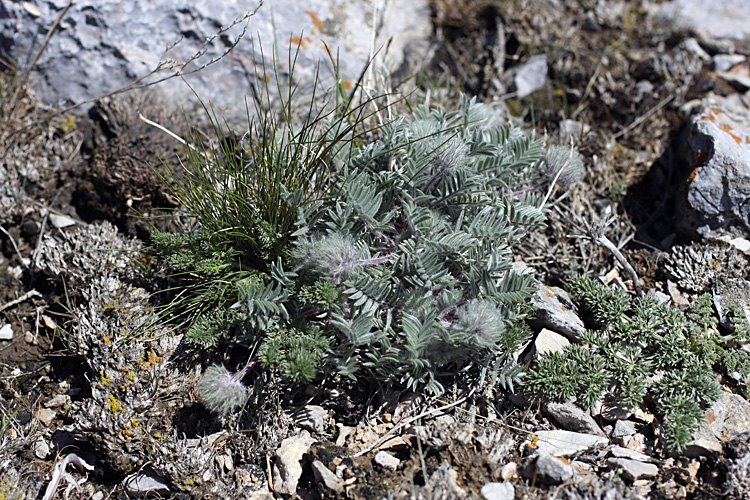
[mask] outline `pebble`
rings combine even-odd
[[[485,500],[513,500],[515,495],[515,490],[512,484],[505,482],[491,482],[486,484],[481,488],[481,493]]]
[[[41,438],[33,442],[32,447],[33,451],[36,457],[40,459],[44,459],[50,454],[50,448],[45,439]]]
[[[621,437],[628,437],[634,435],[636,432],[635,426],[632,422],[625,420],[617,420],[615,424],[614,428],[610,436],[614,438]]]
[[[56,412],[47,408],[43,408],[38,411],[36,415],[40,422],[42,422],[45,426],[49,427],[55,418],[56,416]]]
[[[400,460],[389,453],[385,451],[380,451],[375,455],[374,460],[375,462],[384,467],[391,470],[396,470],[400,463]]]
[[[623,458],[609,458],[607,461],[608,465],[613,469],[621,469],[623,478],[633,481],[644,478],[654,478],[658,473],[658,468],[656,465],[635,460]]]
[[[548,67],[547,62],[547,56],[543,54],[531,56],[528,60],[514,68],[512,72],[513,76],[512,81],[517,97],[521,98],[529,95],[544,86],[547,80]]]
[[[618,458],[624,458],[644,462],[651,462],[653,461],[652,457],[642,453],[626,448],[619,446],[615,445],[610,448],[610,452],[613,457]]]
[[[273,468],[273,480],[274,490],[277,494],[296,495],[297,485],[302,474],[302,466],[300,462],[309,449],[315,441],[307,430],[302,430],[298,435],[284,439],[276,452],[277,458]]]
[[[44,404],[45,407],[49,408],[58,407],[63,405],[67,402],[67,398],[65,395],[61,394],[57,394],[57,395],[45,403]]]
[[[569,480],[574,476],[574,471],[572,465],[565,459],[557,457],[544,453],[540,453],[535,460],[534,464],[537,480],[544,484],[551,485],[559,484]]]
[[[533,357],[534,359],[538,359],[542,355],[549,352],[559,352],[566,346],[570,344],[569,340],[563,336],[551,330],[544,328],[540,332],[534,342]]]
[[[10,324],[6,324],[0,328],[0,340],[11,340],[13,337],[14,332],[13,331],[12,327]]]
[[[595,435],[604,437],[605,433],[603,432],[589,412],[583,410],[571,403],[566,403],[546,402],[544,409],[559,425],[567,430]]]
[[[574,338],[584,332],[585,328],[584,323],[575,312],[575,307],[569,294],[564,289],[544,285],[540,285],[537,291],[532,297],[531,302],[536,314],[536,318],[534,326],[537,328],[547,328],[565,335]]]
[[[303,428],[307,429],[313,432],[321,432],[325,431],[326,425],[325,421],[328,415],[328,413],[323,407],[315,405],[308,405],[293,414],[296,424]]]
[[[530,439],[525,442],[526,446],[539,452],[556,456],[564,456],[573,454],[594,447],[605,447],[608,443],[608,438],[595,435],[579,433],[562,430],[553,430],[551,431],[539,431],[532,435],[539,439],[534,443]]]
[[[144,472],[139,472],[126,478],[123,482],[123,487],[128,495],[134,497],[147,497],[151,496],[160,497],[171,495],[170,489],[163,478],[151,471]]]
[[[511,480],[516,477],[517,473],[517,466],[516,462],[509,462],[502,467],[500,473],[501,478],[505,481]]]
[[[316,479],[319,483],[321,482],[329,489],[336,493],[340,494],[344,493],[345,487],[343,481],[339,478],[319,460],[315,460],[312,465]]]

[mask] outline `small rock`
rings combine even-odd
[[[640,454],[644,453],[647,449],[646,444],[646,438],[644,434],[637,433],[629,439],[625,447],[626,448]]]
[[[653,7],[659,16],[681,28],[690,28],[694,30],[706,39],[719,39],[740,40],[750,35],[750,17],[745,0],[713,0],[709,2],[702,0],[672,0]]]
[[[750,282],[742,278],[732,278],[725,276],[721,276],[716,278],[713,294],[714,305],[718,314],[719,322],[725,327],[733,332],[732,324],[727,313],[730,306],[736,306],[743,310],[747,319],[750,320]]]
[[[40,459],[44,459],[48,456],[50,452],[50,448],[45,439],[41,438],[33,442],[32,447],[35,456]]]
[[[575,307],[569,294],[563,289],[544,285],[540,285],[538,290],[532,297],[531,301],[536,313],[535,328],[547,328],[561,333],[570,338],[575,338],[579,335],[584,332],[585,328],[583,321],[579,318],[575,312]]]
[[[6,324],[0,328],[0,340],[11,340],[13,337],[13,333],[14,333],[11,325],[10,324]]]
[[[734,66],[743,62],[746,60],[746,56],[739,54],[718,54],[712,57],[713,70],[719,72],[725,72],[729,70]]]
[[[292,415],[296,424],[313,432],[321,432],[325,431],[326,424],[326,420],[328,413],[323,407],[315,405],[308,405],[299,410]]]
[[[566,346],[570,344],[569,340],[561,335],[545,328],[541,330],[534,342],[533,359],[538,359],[543,354],[549,352],[559,352]]]
[[[654,290],[649,291],[648,296],[654,299],[660,305],[665,305],[669,303],[671,299],[670,296],[660,291],[654,289]]]
[[[276,452],[277,458],[273,468],[273,483],[275,493],[280,494],[292,495],[296,494],[297,485],[302,473],[301,459],[315,441],[307,430],[303,430],[298,435],[284,439]]]
[[[66,215],[61,215],[50,213],[49,215],[49,219],[53,226],[59,229],[75,225],[77,222],[76,220]]]
[[[62,394],[58,394],[50,400],[43,404],[47,408],[51,408],[58,407],[64,405],[67,401],[67,397]]]
[[[729,243],[736,248],[742,252],[746,254],[750,255],[750,241],[744,238],[738,237],[730,240]]]
[[[345,444],[347,437],[352,434],[355,430],[355,428],[343,425],[339,423],[335,425],[339,428],[339,434],[336,440],[335,445],[341,448]]]
[[[537,438],[535,444],[533,440],[528,440],[524,443],[527,447],[542,453],[558,456],[564,456],[573,454],[594,447],[605,447],[608,443],[607,438],[595,435],[579,433],[562,430],[554,430],[550,431],[538,431],[532,435]]]
[[[647,455],[634,451],[630,449],[615,445],[611,447],[610,451],[613,457],[618,458],[624,458],[644,462],[651,462],[654,460]]]
[[[513,500],[515,495],[515,490],[513,485],[506,482],[502,483],[498,482],[491,482],[486,484],[482,487],[481,492],[482,496],[487,500]]]
[[[509,462],[502,467],[500,473],[501,478],[505,481],[508,481],[516,477],[517,473],[517,466],[516,462]]]
[[[686,184],[686,196],[681,197],[680,218],[681,229],[689,233],[697,233],[704,236],[735,226],[741,231],[748,231],[750,227],[750,155],[750,108],[739,94],[722,97],[710,94],[702,100],[699,111],[691,116],[682,146],[683,158],[691,172]]]
[[[693,458],[713,454],[721,454],[723,451],[723,446],[721,442],[714,437],[701,437],[694,439],[688,444],[683,452],[685,456]]]
[[[721,398],[712,404],[710,408],[706,411],[704,423],[692,437],[696,440],[703,438],[710,441],[728,442],[750,429],[750,403],[741,396],[723,390]]]
[[[527,61],[514,68],[510,72],[512,76],[512,87],[519,98],[525,97],[531,94],[538,89],[543,88],[546,83],[548,70],[547,59],[546,55],[542,54],[530,57]]]
[[[374,458],[375,462],[384,467],[392,470],[396,470],[401,461],[389,453],[385,451],[379,451]]]
[[[42,422],[45,426],[49,427],[55,418],[56,416],[56,412],[47,408],[39,409],[36,415],[40,422]]]
[[[611,437],[628,437],[634,435],[636,432],[635,426],[632,422],[625,420],[617,420],[611,435]]]
[[[609,458],[607,461],[608,465],[613,469],[620,469],[622,472],[622,476],[631,481],[634,481],[643,478],[654,478],[658,473],[658,468],[656,465],[639,461],[622,458]]]
[[[671,281],[667,282],[669,294],[675,307],[676,307],[682,310],[686,309],[691,304],[684,297],[681,293],[677,285]]]
[[[167,496],[171,494],[170,490],[164,479],[148,468],[126,478],[123,482],[123,486],[128,495],[134,497],[144,497],[153,496],[160,497]]]
[[[704,61],[707,61],[711,59],[711,56],[703,49],[698,41],[694,38],[689,38],[682,43],[683,47],[689,52]]]
[[[559,484],[568,480],[574,476],[574,471],[572,466],[568,460],[563,458],[557,457],[544,453],[540,453],[529,467],[524,468],[523,473],[524,477],[530,479],[534,477],[540,482],[547,485],[552,485]]]
[[[589,412],[584,411],[572,403],[565,403],[547,402],[544,406],[545,412],[556,421],[559,425],[567,430],[602,436],[606,436]]]
[[[317,482],[323,482],[327,488],[336,493],[342,494],[345,490],[345,486],[342,480],[336,476],[336,474],[330,470],[320,461],[316,460],[312,465]]]
[[[225,454],[219,455],[215,457],[216,462],[219,468],[231,472],[234,468],[233,460],[231,454],[227,453]]]

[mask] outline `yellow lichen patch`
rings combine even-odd
[[[341,84],[344,89],[349,89],[352,87],[352,83],[350,80],[346,79],[344,79]]]
[[[64,118],[59,121],[57,125],[58,129],[62,131],[66,135],[73,131],[77,129],[77,125],[75,119],[75,117],[71,115],[70,117]]]
[[[126,372],[126,376],[125,378],[127,383],[129,384],[134,382],[135,380],[135,373],[131,367],[129,366],[124,366],[122,371]]]
[[[100,377],[101,383],[103,387],[107,387],[111,381],[111,377],[106,376],[103,372],[100,371]]]
[[[104,337],[103,335],[103,340],[105,344],[110,345],[112,344],[111,339],[110,337],[105,335]]]
[[[122,403],[118,400],[112,395],[110,394],[107,401],[107,405],[111,413],[116,413],[122,409]]]
[[[161,362],[163,361],[163,357],[157,355],[151,350],[147,350],[144,354],[144,359],[139,361],[139,367],[141,370],[145,370],[151,365],[155,363]]]

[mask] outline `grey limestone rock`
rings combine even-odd
[[[638,479],[655,477],[658,473],[658,468],[656,465],[626,458],[610,458],[606,461],[610,467],[617,470],[618,468],[622,473],[623,477],[629,480],[633,481]]]
[[[548,69],[547,56],[542,54],[531,57],[521,64],[515,67],[508,73],[511,81],[509,87],[516,92],[517,97],[521,98],[529,95],[544,86],[547,80]]]
[[[589,434],[580,433],[562,430],[553,430],[549,431],[538,431],[525,443],[527,447],[537,451],[541,454],[544,453],[556,456],[564,456],[571,455],[590,448],[600,448],[608,445],[608,439],[605,437]]]
[[[581,432],[604,437],[605,435],[590,413],[579,408],[572,403],[559,403],[550,401],[545,403],[544,408],[545,412],[551,416],[559,425],[570,431]]]
[[[721,38],[737,40],[750,36],[750,12],[747,8],[747,0],[715,0],[708,2],[701,0],[671,0],[656,7],[658,14],[667,21],[675,22],[678,27],[692,28],[706,38]]]
[[[573,477],[575,473],[573,467],[567,460],[544,453],[540,453],[533,462],[528,464],[521,472],[525,477],[532,478],[535,476],[538,481],[544,484],[551,485],[559,484],[569,480]]]
[[[540,285],[537,291],[532,297],[531,301],[536,313],[536,317],[535,326],[539,328],[548,328],[564,335],[570,338],[574,338],[585,330],[584,322],[578,317],[575,311],[575,307],[570,296],[566,291],[559,288],[545,285]]]
[[[290,71],[289,62],[299,44],[294,81],[310,85],[318,63],[327,86],[333,83],[331,57],[338,58],[338,67],[342,82],[356,82],[372,55],[378,54],[374,69],[405,73],[427,58],[431,28],[429,7],[425,0],[410,0],[386,4],[372,0],[311,0],[304,2],[281,0],[252,1],[216,0],[78,0],[71,5],[50,39],[34,70],[37,93],[47,102],[79,103],[119,89],[161,67],[157,74],[139,83],[151,82],[181,72],[203,102],[211,102],[223,115],[241,122],[245,112],[245,96],[252,100],[256,66],[266,65],[272,75],[271,62],[278,53],[277,65],[282,76]],[[0,53],[22,60],[33,50],[65,6],[67,0],[33,1],[27,2],[13,1],[0,3]],[[167,96],[181,104],[195,101],[189,88],[179,77],[159,84]],[[193,74],[187,73],[222,57],[230,48],[232,52],[221,61]],[[197,55],[195,60],[183,68],[183,64]],[[244,29],[244,37],[232,48]],[[295,48],[289,53],[290,42]],[[254,15],[243,18],[257,9]]]
[[[724,233],[743,235],[750,231],[750,95],[741,96],[736,94],[728,97],[709,95],[702,101],[699,112],[692,115],[684,134],[684,161],[690,170],[687,182],[685,199],[681,201],[682,221],[682,230],[705,236]]]
[[[273,468],[273,478],[274,490],[277,494],[296,495],[297,485],[302,474],[302,468],[301,461],[303,456],[310,448],[314,442],[314,440],[308,431],[304,430],[297,435],[283,440],[280,447],[276,452],[277,458],[276,462]]]
[[[515,493],[515,488],[511,483],[503,482],[491,482],[486,484],[481,488],[481,493],[485,500],[513,500]]]

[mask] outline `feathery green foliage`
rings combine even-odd
[[[710,295],[706,294],[697,299],[686,314],[671,306],[658,304],[651,297],[640,297],[632,305],[626,294],[585,276],[578,276],[571,281],[570,288],[598,329],[586,331],[581,337],[582,344],[571,344],[561,351],[544,355],[528,371],[524,380],[524,389],[561,401],[573,398],[581,407],[588,407],[608,394],[629,407],[644,404],[647,396],[656,402],[656,413],[662,417],[667,445],[677,451],[683,450],[703,420],[703,407],[720,398],[720,389],[715,379],[714,369],[728,374],[740,370],[740,384],[748,384],[747,371],[750,367],[750,354],[733,346],[733,342],[744,335],[740,326],[738,335],[732,338],[719,333]]]
[[[501,122],[490,108],[463,96],[458,110],[449,112],[418,106],[411,115],[401,116],[361,134],[358,128],[368,102],[353,110],[311,111],[301,127],[292,125],[291,93],[278,119],[264,107],[241,142],[226,141],[222,127],[215,128],[221,149],[209,147],[191,154],[186,176],[178,177],[176,194],[197,223],[194,231],[180,235],[155,234],[153,247],[182,279],[175,288],[184,287],[181,301],[196,305],[188,311],[189,339],[209,344],[225,337],[261,346],[259,356],[264,367],[278,368],[287,381],[309,383],[324,368],[354,379],[360,377],[437,393],[443,390],[441,379],[473,364],[491,372],[493,380],[511,390],[520,380],[522,370],[512,356],[528,336],[526,301],[536,289],[529,271],[511,268],[511,249],[530,228],[544,223],[543,199],[537,191],[551,184],[543,163],[544,141]],[[556,176],[576,157],[570,152],[552,169]],[[207,307],[205,291],[214,291]]]

